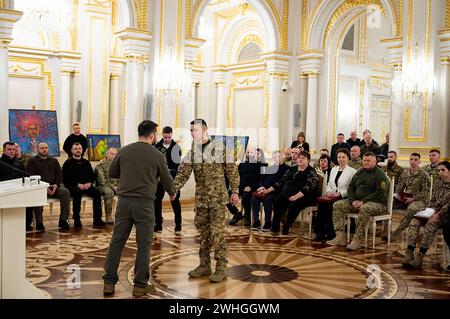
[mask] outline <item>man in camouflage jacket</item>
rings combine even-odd
[[[106,158],[100,161],[100,163],[95,167],[95,171],[97,180],[97,185],[99,190],[103,197],[107,224],[113,224],[114,222],[112,215],[113,199],[117,192],[117,188],[119,180],[114,178],[110,178],[108,175],[109,168],[112,161],[117,154],[117,150],[114,148],[109,148],[106,154]]]
[[[183,160],[176,175],[175,182],[176,191],[179,191],[188,180],[193,170],[196,184],[195,199],[195,225],[200,233],[200,247],[199,251],[200,265],[188,274],[193,278],[208,276],[211,282],[220,282],[226,278],[225,270],[227,262],[227,248],[224,234],[226,225],[226,204],[230,201],[235,205],[238,201],[239,176],[234,160],[233,154],[227,154],[224,143],[210,140],[207,133],[207,125],[204,120],[198,119],[190,123],[191,134],[193,138],[192,148]],[[210,255],[210,249],[214,249],[216,262],[216,271],[212,274]],[[225,174],[229,181],[232,194],[230,200],[225,183]]]

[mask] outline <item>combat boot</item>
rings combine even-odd
[[[348,244],[346,248],[350,250],[358,250],[361,246],[361,241],[358,237],[354,236],[352,241],[349,245]]]
[[[409,265],[413,267],[418,269],[421,268],[423,259],[424,258],[424,254],[423,253],[419,251],[416,255],[414,259],[413,260],[409,262]]]
[[[197,278],[211,275],[212,271],[211,266],[209,265],[206,266],[202,264],[201,264],[198,266],[193,270],[192,270],[188,273],[189,277],[193,278]]]
[[[114,224],[114,220],[112,216],[112,213],[106,213],[106,223],[107,225],[111,225]]]
[[[404,259],[403,259],[402,263],[404,266],[408,266],[410,262],[414,260],[415,256],[414,255],[414,251],[407,249],[405,255]]]
[[[225,270],[226,266],[226,265],[217,263],[219,264],[216,265],[216,269],[214,273],[215,274],[210,275],[209,278],[210,282],[217,283],[222,281],[226,279],[227,277]]]
[[[336,237],[333,239],[326,242],[329,245],[335,246],[340,245],[338,246],[343,246],[347,245],[347,239],[345,233],[341,232],[336,232]]]
[[[243,217],[242,212],[237,212],[229,222],[229,225],[236,225]]]

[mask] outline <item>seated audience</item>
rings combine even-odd
[[[283,160],[286,165],[290,166],[291,158],[291,149],[290,147],[286,147],[283,152],[284,156]]]
[[[355,131],[351,131],[350,134],[350,138],[346,140],[346,142],[349,146],[351,148],[356,145],[357,146],[359,146],[361,142],[361,139],[357,138],[357,132]]]
[[[324,181],[327,183],[329,179],[331,170],[332,169],[331,164],[331,160],[329,156],[327,155],[321,155],[318,162],[319,162],[319,167],[315,169],[320,176],[325,177],[326,174],[327,176],[327,181]]]
[[[15,149],[14,142],[7,141],[3,145],[3,153],[0,159],[0,181],[3,181],[13,179],[20,178],[26,175],[25,168],[22,162],[16,159],[15,154]]]
[[[88,147],[88,142],[86,137],[82,134],[81,133],[81,128],[79,123],[74,123],[73,126],[73,133],[67,137],[63,145],[63,149],[67,154],[69,158],[72,156],[72,144],[77,143],[81,144],[82,148],[82,152],[81,157],[83,157]]]
[[[350,159],[348,163],[348,165],[356,170],[357,170],[363,166],[363,161],[361,157],[360,156],[360,147],[355,145],[356,146],[351,147],[350,152]]]
[[[450,162],[445,161],[438,164],[438,173],[440,177],[433,186],[432,197],[429,203],[428,207],[435,210],[434,214],[429,218],[413,219],[407,231],[407,249],[402,264],[407,267],[420,268],[422,264],[424,256],[433,242],[437,232],[437,230],[445,225],[449,218],[450,194]],[[419,246],[419,251],[415,254],[414,254],[421,227],[424,227],[423,234]]]
[[[331,157],[331,160],[335,166],[336,165],[338,164],[337,159],[337,150],[338,150],[342,148],[350,150],[349,144],[345,143],[345,137],[343,133],[339,133],[336,138],[337,138],[337,143],[333,145],[332,145],[330,157]]]
[[[303,209],[313,204],[316,200],[318,193],[319,177],[314,169],[309,165],[310,157],[309,152],[301,151],[298,158],[298,167],[291,167],[281,179],[272,186],[275,190],[281,192],[274,198],[274,214],[272,224],[272,233],[278,233],[280,229],[281,216],[283,211],[287,209],[287,213],[286,220],[282,229],[282,234],[287,235],[292,224]]]
[[[375,154],[375,155],[379,154],[379,148],[378,144],[375,143],[372,137],[372,134],[368,132],[368,133],[365,134],[364,139],[364,145],[363,143],[360,147],[361,153],[361,159],[366,153],[370,152]]]
[[[362,240],[368,220],[373,216],[385,214],[387,210],[386,206],[389,181],[386,175],[376,164],[376,157],[374,153],[368,151],[363,158],[363,169],[358,170],[353,177],[347,189],[347,199],[343,199],[338,201],[333,204],[333,222],[336,235],[335,239],[326,242],[330,245],[346,245],[347,241],[344,229],[348,213],[359,213],[357,221],[355,234],[351,243],[347,245],[347,249],[356,250],[360,248]]]
[[[82,195],[85,194],[93,198],[93,223],[94,227],[105,227],[105,222],[100,218],[102,217],[101,200],[101,195],[98,189],[93,186],[95,179],[95,174],[89,161],[83,158],[82,157],[82,146],[79,142],[72,145],[72,157],[68,158],[63,165],[62,169],[64,186],[69,190],[73,199],[73,211],[74,227],[78,229],[82,228],[82,224],[80,218],[81,203]]]
[[[274,151],[272,157],[273,165],[264,168],[261,174],[258,187],[255,193],[253,193],[251,204],[252,203],[253,221],[252,229],[259,229],[261,225],[260,218],[259,220],[260,203],[263,202],[264,212],[264,224],[262,230],[265,231],[270,231],[272,224],[271,225],[272,216],[273,200],[277,194],[273,185],[278,181],[279,181],[289,168],[282,160],[281,155],[279,151]]]
[[[389,147],[389,141],[390,135],[388,132],[385,137],[386,140],[385,143],[380,146],[379,150],[379,154],[384,156],[386,158],[388,157]]]
[[[440,177],[438,176],[440,176],[437,171],[438,164],[440,163],[440,159],[441,155],[439,150],[437,149],[431,149],[429,152],[429,156],[430,164],[427,165],[422,168],[424,170],[431,176],[433,177],[433,181],[437,181]]]
[[[347,189],[356,170],[348,166],[349,157],[349,153],[347,149],[341,149],[337,151],[337,155],[339,166],[334,167],[329,175],[329,180],[327,184],[326,201],[318,200],[318,210],[313,225],[316,236],[315,240],[321,241],[332,240],[335,236],[332,217],[333,203],[339,199],[343,199],[347,197]]]
[[[42,181],[49,183],[49,187],[47,189],[47,198],[57,198],[60,202],[60,215],[58,224],[58,228],[65,230],[70,228],[67,219],[68,221],[70,210],[70,192],[65,187],[61,185],[63,177],[59,162],[54,158],[48,156],[48,146],[45,142],[38,143],[38,154],[29,160],[27,168],[27,172],[31,175],[40,175]],[[44,231],[45,227],[43,223],[43,206],[37,207],[28,207],[26,210],[26,226],[27,230],[32,230],[31,222],[32,224],[33,212],[34,212],[36,223],[36,230]]]
[[[362,138],[359,146],[361,147],[361,146],[365,144],[364,138],[366,135],[366,134],[370,133],[368,134],[372,134],[372,133],[369,129],[365,129],[363,132],[363,138]],[[379,146],[378,142],[374,140],[373,139],[373,143],[377,145],[378,146]]]
[[[103,197],[104,203],[105,212],[106,220],[106,224],[114,224],[114,220],[112,216],[113,200],[117,193],[117,189],[119,181],[118,179],[110,178],[108,174],[109,168],[112,161],[117,154],[117,150],[114,148],[109,148],[106,153],[106,158],[100,161],[98,165],[96,166],[94,171],[96,176],[97,185],[98,189]]]

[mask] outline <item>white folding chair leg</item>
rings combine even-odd
[[[373,238],[373,244],[372,248],[375,248],[376,234],[376,223],[374,219],[372,226]]]
[[[312,232],[312,223],[313,215],[313,211],[310,211],[309,214],[309,238],[311,238]]]
[[[388,221],[388,246],[390,245],[391,235],[392,226],[392,222],[390,218]]]
[[[82,201],[82,215],[85,216],[86,208],[86,201]]]
[[[53,202],[50,202],[49,205],[49,215],[52,216],[53,210]]]
[[[351,222],[350,217],[347,217],[347,243],[351,242],[350,241],[350,228]]]

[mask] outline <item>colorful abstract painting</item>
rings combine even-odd
[[[244,159],[246,150],[248,145],[249,137],[250,136],[232,136],[216,135],[212,135],[211,138],[213,140],[219,140],[225,143],[227,149],[227,153],[234,152],[234,157],[235,161],[241,161]]]
[[[23,154],[37,155],[37,147],[40,142],[44,142],[48,144],[48,151],[50,156],[59,156],[60,154],[57,118],[56,111],[38,110],[23,110],[11,109],[9,112],[9,132],[10,140],[18,143]]]
[[[91,161],[99,161],[105,158],[107,149],[111,147],[119,149],[121,146],[120,139],[120,135],[114,135],[92,134],[87,134],[88,146],[88,159]]]

